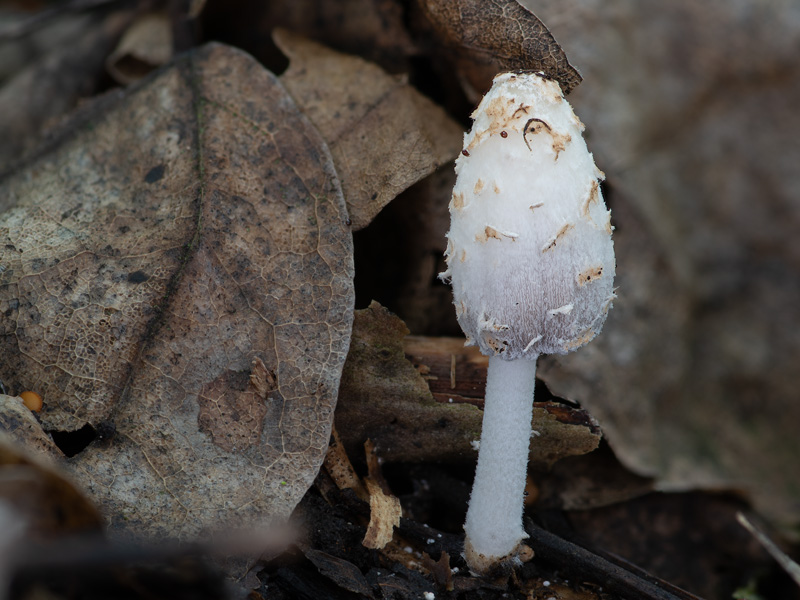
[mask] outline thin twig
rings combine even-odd
[[[623,566],[555,535],[528,521],[525,525],[531,536],[525,543],[533,549],[537,559],[550,563],[569,574],[570,578],[601,585],[605,591],[620,595],[627,600],[701,600],[700,598],[635,568]]]
[[[800,586],[800,566],[781,550],[763,531],[757,527],[741,512],[737,512],[737,521],[750,532],[791,577]]]

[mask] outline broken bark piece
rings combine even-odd
[[[339,489],[353,489],[360,499],[367,500],[368,494],[356,472],[343,446],[339,435],[334,426],[332,432],[331,441],[323,462],[323,466]]]
[[[366,477],[364,481],[369,494],[370,512],[370,521],[362,544],[366,547],[372,549],[382,549],[391,541],[395,527],[399,525],[402,514],[402,510],[399,499],[395,496],[386,494],[378,482],[374,481],[371,477]]]

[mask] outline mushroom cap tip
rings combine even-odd
[[[497,76],[492,87],[473,114],[474,126],[465,136],[464,151],[456,163],[457,179],[450,208],[452,225],[448,236],[447,261],[459,323],[485,354],[511,359],[567,353],[591,340],[601,330],[612,298],[615,263],[610,220],[600,187],[602,176],[582,137],[582,125],[556,84],[533,73],[504,73]]]

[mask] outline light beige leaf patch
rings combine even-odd
[[[43,424],[46,429],[74,430],[88,424],[107,433],[69,461],[70,468],[110,521],[112,530],[186,537],[207,529],[250,526],[286,517],[314,479],[327,447],[341,371],[348,347],[352,320],[352,243],[342,194],[325,143],[276,78],[245,53],[220,45],[209,45],[185,57],[120,97],[109,97],[50,150],[0,186],[0,378],[14,390],[35,389],[44,396]]]
[[[342,186],[354,231],[365,227],[381,209],[401,192],[456,157],[461,148],[462,128],[445,111],[416,90],[402,78],[389,75],[379,67],[358,57],[345,55],[279,29],[273,36],[277,45],[291,60],[289,68],[281,77],[281,81],[328,142]]]

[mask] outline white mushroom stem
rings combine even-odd
[[[465,527],[466,536],[465,551],[469,567],[481,574],[505,558],[515,559],[521,541],[527,537],[522,526],[522,519],[534,395],[536,359],[505,360],[492,355],[489,359],[481,440],[478,462]]]

